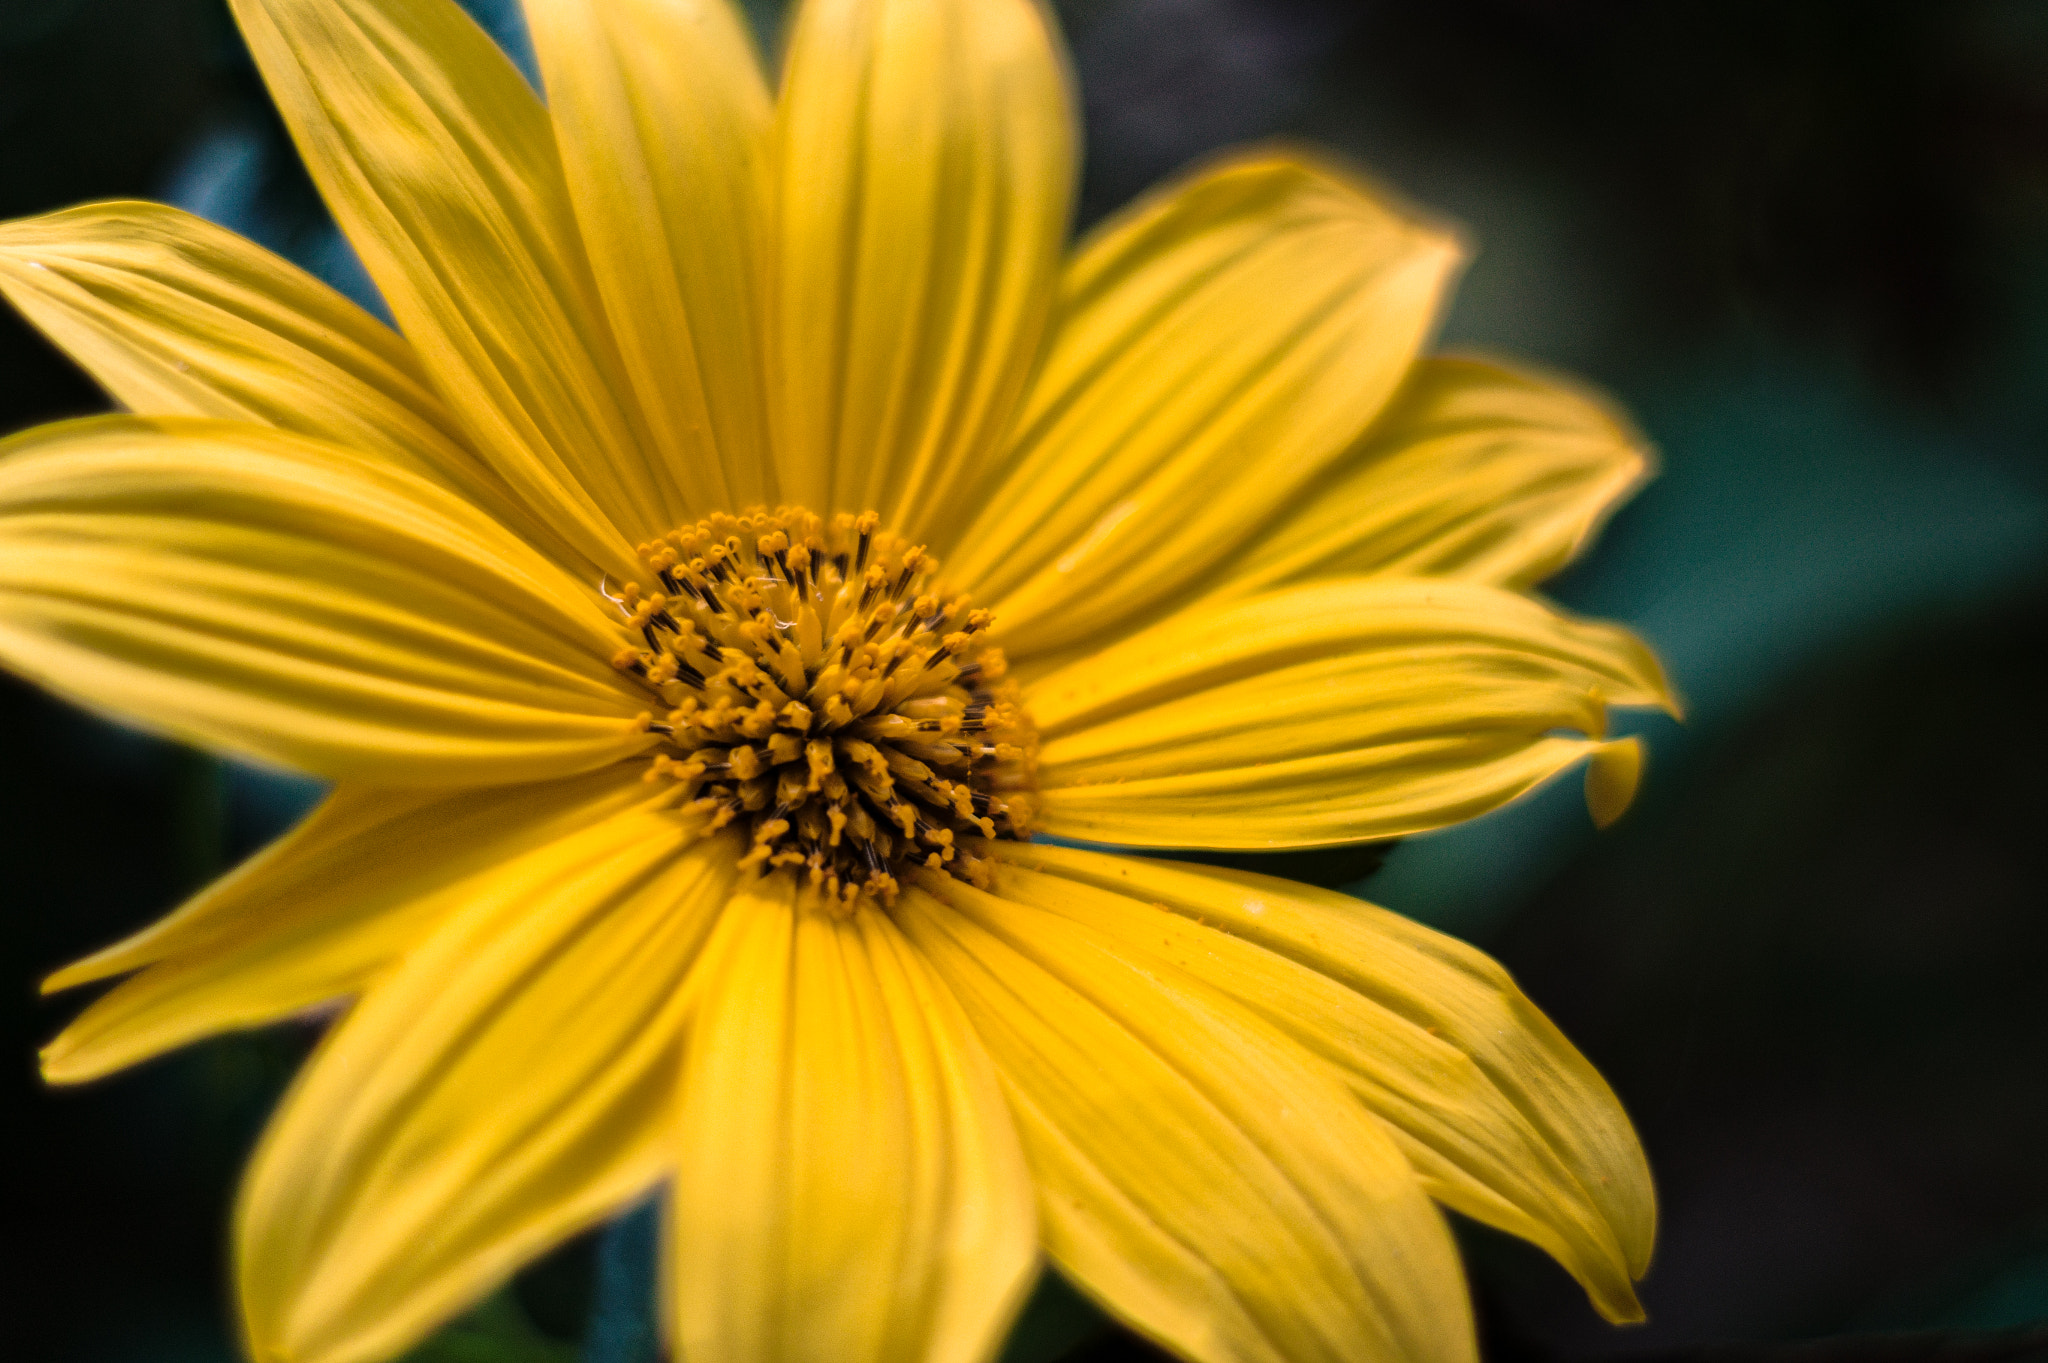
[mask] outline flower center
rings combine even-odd
[[[925,550],[881,529],[875,512],[825,519],[799,507],[712,517],[639,547],[655,590],[630,582],[612,599],[647,645],[623,650],[612,661],[660,698],[663,714],[646,722],[663,740],[645,779],[675,783],[681,812],[704,833],[741,821],[752,833],[744,867],[795,870],[828,895],[849,904],[864,894],[891,902],[906,868],[920,864],[984,884],[985,864],[960,844],[964,836],[1025,838],[1033,809],[1037,741],[1000,650],[986,641],[992,614],[930,585],[938,564]]]

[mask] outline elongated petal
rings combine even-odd
[[[0,225],[0,291],[124,406],[137,414],[242,420],[320,438],[385,457],[400,467],[442,484],[539,542],[547,534],[470,450],[406,342],[351,301],[294,265],[230,232],[175,208],[141,201],[91,205]]]
[[[1041,347],[1074,181],[1075,143],[1068,97],[1044,6],[1033,0],[806,0],[792,30],[780,111],[778,287],[774,332],[784,495],[812,506],[876,511],[906,536],[927,536],[966,520],[967,475],[994,453]]]
[[[997,843],[984,849],[1010,870],[998,874],[1001,894],[1091,927],[1158,971],[1185,973],[1243,1005],[1340,1069],[1366,1107],[1385,1121],[1432,1195],[1467,1215],[1539,1243],[1579,1279],[1603,1314],[1616,1321],[1642,1318],[1631,1282],[1646,1266],[1654,1228],[1654,1197],[1642,1151],[1612,1091],[1494,962],[1469,947],[1354,899],[1273,879],[1064,848]]]
[[[1263,155],[1231,160],[1160,192],[1104,227],[1081,250],[1064,277],[1054,344],[1024,408],[1006,471],[950,565],[952,578],[996,609],[1010,647],[1020,653],[1083,637],[1166,597],[1222,558],[1338,458],[1375,417],[1406,372],[1434,317],[1459,251],[1450,238],[1391,211],[1362,186],[1293,156]]]
[[[1350,579],[1286,589],[1218,606],[1193,608],[1030,684],[1026,701],[1041,731],[1042,826],[1050,833],[1127,845],[1253,847],[1305,846],[1407,835],[1483,813],[1591,755],[1605,779],[1627,754],[1601,742],[1607,705],[1672,705],[1656,660],[1641,643],[1617,627],[1569,619],[1519,594],[1447,580]],[[1602,787],[1602,815],[1618,811],[1610,782]]]
[[[533,848],[651,798],[636,772],[615,767],[562,781],[457,791],[343,785],[292,832],[145,931],[56,973],[44,985],[47,992],[140,969],[139,973],[96,1001],[42,1052],[44,1076],[53,1082],[80,1083],[220,1031],[266,1024],[308,1007],[359,993],[468,900],[490,894],[506,863]]]
[[[671,1254],[678,1356],[699,1363],[974,1363],[991,1357],[1036,1265],[1032,1188],[1008,1113],[985,1055],[954,1002],[886,913],[867,908],[848,918],[797,904],[793,884],[773,880],[734,901],[721,939],[706,953],[683,1087]]]
[[[515,859],[354,1008],[322,1045],[265,1134],[248,1176],[237,1215],[237,1270],[251,1355],[300,1363],[371,1363],[391,1357],[488,1290],[527,1258],[629,1201],[665,1174],[672,1156],[668,1133],[688,967],[730,893],[738,850],[728,838],[683,850],[673,818],[636,810],[594,824]]]
[[[1544,578],[1574,557],[1613,507],[1637,488],[1650,472],[1643,442],[1609,409],[1587,395],[1489,363],[1466,359],[1422,360],[1398,399],[1351,452],[1206,579],[1211,599],[1245,596],[1281,585],[1350,575],[1449,576],[1521,588]]]
[[[899,918],[965,1007],[1003,1077],[1039,1188],[1044,1244],[1057,1265],[1113,1311],[1197,1363],[1245,1360],[1379,1360],[1418,1363],[1472,1359],[1472,1333],[1460,1269],[1446,1229],[1393,1140],[1324,1063],[1265,1021],[1093,928],[1011,898],[1000,870],[993,895],[929,871],[899,901]]]
[[[774,502],[762,361],[761,302],[773,118],[771,98],[742,19],[727,0],[527,0],[525,10],[545,79],[557,141],[596,280],[654,444],[690,504],[700,512]]]
[[[632,719],[644,705],[607,663],[624,640],[583,586],[459,497],[374,457],[241,423],[102,418],[33,430],[0,445],[0,661],[63,695],[187,739],[330,776],[408,784],[532,780],[592,769],[646,746]]]
[[[622,399],[624,379],[582,247],[546,109],[494,42],[451,0],[233,0],[233,9],[260,71],[320,191],[357,250],[441,394],[499,473],[593,563],[609,571],[631,571],[631,545],[678,523],[682,500],[647,455]]]

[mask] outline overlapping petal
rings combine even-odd
[[[1580,1280],[1604,1315],[1613,1320],[1641,1319],[1631,1281],[1645,1270],[1654,1228],[1654,1196],[1640,1147],[1614,1095],[1589,1064],[1488,957],[1456,941],[1357,900],[1272,878],[1049,846],[990,844],[984,850],[1008,868],[998,881],[1001,894],[1089,927],[1162,974],[1184,973],[1247,1008],[1338,1068],[1367,1107],[1386,1122],[1433,1196],[1468,1215],[1543,1245]]]
[[[790,35],[779,116],[779,186],[772,357],[783,496],[822,511],[876,509],[896,531],[915,538],[938,536],[973,513],[962,498],[1007,428],[1041,346],[1069,213],[1076,154],[1071,109],[1046,7],[1034,0],[807,0]]]
[[[591,264],[654,447],[696,515],[775,501],[762,364],[763,271],[771,185],[772,101],[742,19],[727,0],[527,0],[525,11],[546,84],[555,133]]]
[[[1002,1075],[1039,1188],[1043,1243],[1059,1267],[1114,1312],[1197,1363],[1357,1360],[1452,1363],[1474,1357],[1471,1323],[1451,1237],[1399,1149],[1325,1064],[1271,1024],[1091,927],[1011,897],[1000,872],[992,894],[937,873],[920,872],[897,906],[904,929],[958,996]]]
[[[63,695],[189,740],[330,776],[409,784],[531,780],[595,769],[645,745],[633,722],[643,704],[607,665],[623,638],[586,587],[462,499],[377,457],[243,423],[102,418],[37,429],[0,445],[0,661]]]
[[[558,554],[564,547],[470,448],[405,341],[350,300],[289,262],[207,221],[162,204],[116,201],[0,224],[0,291],[126,408],[138,414],[248,421],[327,440],[381,457],[444,486]]]
[[[1063,278],[1054,344],[1025,404],[1001,480],[986,487],[978,518],[953,552],[949,573],[997,612],[1015,654],[1079,641],[1161,601],[1219,561],[1335,461],[1357,438],[1399,385],[1434,318],[1459,253],[1454,239],[1391,210],[1361,184],[1295,156],[1276,153],[1236,157],[1159,192],[1108,224],[1082,246]]]
[[[670,472],[649,456],[579,234],[547,110],[507,58],[453,0],[233,0],[234,12],[262,75],[322,195],[359,253],[428,374],[483,456],[532,507],[602,570],[631,572],[633,543],[678,524],[686,504]]]
[[[617,1209],[660,1179],[671,1159],[669,1124],[688,970],[729,895],[739,850],[727,836],[683,850],[672,818],[632,810],[587,826],[512,861],[359,1003],[321,1046],[261,1142],[237,1213],[237,1269],[251,1354],[301,1363],[372,1363],[396,1354],[552,1243]]]
[[[1419,362],[1400,395],[1362,441],[1193,591],[1214,599],[1240,597],[1288,584],[1360,574],[1455,577],[1509,587],[1529,587],[1577,555],[1607,514],[1648,476],[1650,461],[1642,442],[1606,404],[1568,387],[1480,360],[1434,357]]]
[[[700,995],[682,1091],[670,1254],[677,1356],[703,1363],[976,1363],[992,1355],[1037,1263],[1030,1179],[990,1063],[952,1000],[888,914],[870,906],[845,917],[800,901],[793,879],[777,876],[735,900],[692,988]]]
[[[327,798],[298,828],[143,932],[69,966],[45,982],[46,993],[140,969],[85,1010],[42,1053],[44,1076],[54,1083],[84,1082],[213,1033],[272,1022],[309,1007],[360,993],[469,899],[495,894],[511,863],[531,849],[651,799],[637,773],[617,766],[563,781],[454,791],[343,785]]]
[[[1589,755],[1601,760],[1600,814],[1616,814],[1630,791],[1610,789],[1619,768],[1632,772],[1633,748],[1603,746],[1606,706],[1672,704],[1656,660],[1641,643],[1617,627],[1570,619],[1518,594],[1450,580],[1349,579],[1286,589],[1222,605],[1194,607],[1029,684],[1025,697],[1041,734],[1042,828],[1063,836],[1140,846],[1287,847],[1402,836],[1484,813]]]

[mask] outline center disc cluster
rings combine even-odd
[[[907,867],[920,864],[984,883],[984,864],[961,845],[965,836],[1022,838],[1029,831],[1037,739],[1017,700],[1001,651],[985,641],[991,613],[929,588],[937,560],[879,527],[875,513],[824,519],[799,507],[712,517],[639,548],[656,590],[630,582],[612,598],[647,645],[620,651],[613,664],[641,679],[661,700],[664,713],[647,725],[664,739],[646,778],[677,783],[681,813],[703,833],[744,820],[753,840],[743,866],[792,869],[828,895],[850,904],[863,893],[890,902]]]

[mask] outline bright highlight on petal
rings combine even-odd
[[[384,1363],[556,1243],[650,1195],[665,1199],[662,1328],[688,1363],[987,1363],[1044,1259],[1135,1330],[1195,1363],[1473,1363],[1473,1319],[1441,1205],[1553,1254],[1610,1320],[1633,1320],[1656,1221],[1648,1168],[1614,1093],[1491,960],[1370,904],[1265,877],[1030,843],[1034,831],[1130,847],[1287,848],[1401,837],[1487,812],[1580,763],[1594,821],[1620,818],[1643,775],[1641,741],[1608,736],[1613,707],[1677,707],[1654,655],[1622,627],[1570,618],[1526,591],[1577,553],[1650,467],[1642,441],[1598,399],[1491,362],[1424,357],[1461,246],[1356,176],[1285,148],[1230,154],[1131,206],[1067,253],[1079,137],[1052,12],[1038,0],[803,0],[773,80],[729,0],[525,0],[545,101],[453,0],[231,0],[244,34],[315,181],[391,307],[395,332],[276,256],[169,207],[105,203],[0,226],[0,291],[134,413],[48,427],[0,442],[0,663],[79,703],[185,740],[339,779],[302,827],[157,925],[53,975],[50,990],[126,975],[47,1047],[48,1078],[78,1083],[204,1036],[322,1008],[336,1020],[260,1143],[235,1222],[245,1340],[258,1363]]]

